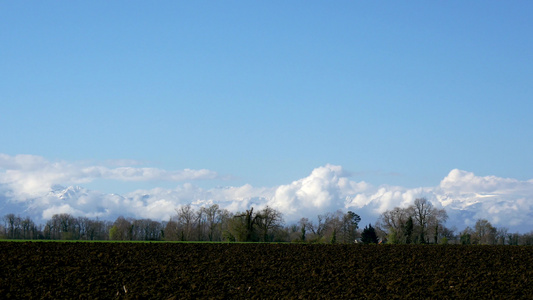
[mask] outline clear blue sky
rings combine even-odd
[[[121,159],[139,160],[145,165],[169,170],[208,169],[233,178],[215,184],[234,185],[275,186],[303,178],[314,168],[333,163],[353,173],[353,180],[410,187],[435,186],[455,167],[481,176],[492,175],[527,180],[533,178],[533,1],[420,1],[371,3],[367,1],[87,1],[3,1],[0,7],[0,152],[10,155],[33,154],[55,161],[103,161]]]

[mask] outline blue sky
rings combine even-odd
[[[409,188],[436,186],[455,168],[481,175],[528,181],[533,178],[533,100],[533,26],[531,2],[471,1],[413,1],[406,3],[287,1],[250,2],[246,1],[160,1],[156,4],[137,1],[46,2],[38,1],[11,1],[0,4],[0,131],[0,152],[11,157],[22,154],[36,155],[50,162],[95,165],[118,163],[167,170],[208,169],[220,176],[194,183],[202,187],[231,186],[277,187],[304,178],[316,168],[329,164],[341,166],[352,181]],[[108,193],[123,193],[139,188],[174,187],[184,181],[162,180],[129,181],[92,179],[83,186]]]

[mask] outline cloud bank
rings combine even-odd
[[[64,162],[50,162],[42,157],[31,155],[21,155],[11,156],[4,154],[0,154],[0,175],[0,183],[8,186],[14,194],[15,197],[24,198],[38,197],[50,191],[51,187],[58,184],[70,185],[75,184],[81,184],[91,182],[97,179],[127,181],[171,181],[178,182],[190,180],[198,180],[215,179],[219,177],[217,173],[212,171],[203,169],[199,170],[186,169],[178,171],[170,171],[154,168],[119,167],[111,168],[104,166],[87,166],[80,163],[76,164]]]
[[[252,206],[259,208],[269,205],[282,211],[287,222],[294,222],[303,217],[313,218],[320,214],[339,210],[352,210],[361,215],[364,223],[373,223],[382,212],[397,206],[404,207],[413,203],[416,198],[425,197],[439,208],[445,208],[450,217],[447,225],[460,229],[473,225],[478,218],[486,218],[495,226],[507,227],[511,230],[523,232],[533,230],[533,180],[521,181],[516,179],[491,176],[482,177],[466,171],[455,169],[449,172],[438,185],[430,187],[408,188],[386,185],[374,186],[365,182],[354,182],[341,166],[327,165],[316,168],[306,177],[287,184],[274,187],[255,187],[250,185],[208,188],[201,188],[191,182],[198,180],[220,179],[219,174],[209,170],[186,170],[172,171],[153,168],[90,166],[79,163],[51,162],[39,156],[27,155],[10,156],[0,153],[0,214],[13,213],[31,216],[39,220],[49,219],[55,213],[69,213],[73,215],[113,220],[120,215],[161,220],[167,220],[174,214],[176,208],[189,203],[197,207],[216,203],[232,212],[241,211]],[[178,184],[174,189],[159,188],[133,191],[122,195],[108,194],[86,189],[80,186],[97,179],[124,181],[170,181]]]

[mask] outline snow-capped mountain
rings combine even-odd
[[[416,198],[425,197],[437,207],[446,209],[449,219],[446,225],[460,229],[475,224],[476,219],[483,218],[488,220],[496,227],[508,227],[510,231],[528,232],[533,229],[533,181],[522,181],[491,176],[479,177],[466,171],[453,170],[441,182],[438,186],[412,189],[389,185],[373,186],[367,183],[351,181],[348,174],[339,166],[327,165],[313,170],[309,176],[285,185],[268,188],[248,185],[219,187],[207,189],[196,186],[190,183],[185,183],[174,188],[157,188],[133,191],[123,195],[101,193],[78,185],[68,186],[55,185],[42,195],[17,192],[15,185],[10,186],[6,184],[0,186],[0,209],[3,214],[12,213],[31,216],[41,220],[46,220],[58,213],[68,213],[73,215],[112,220],[119,216],[165,220],[176,214],[176,208],[189,203],[196,207],[215,204],[234,212],[242,211],[252,206],[259,209],[268,205],[281,211],[287,223],[297,222],[302,216],[313,220],[318,215],[339,210],[351,210],[359,214],[365,223],[374,223],[380,214],[397,206],[405,207],[413,203]]]

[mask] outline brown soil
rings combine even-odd
[[[533,247],[509,246],[438,246],[380,245],[266,244],[188,244],[166,243],[83,243],[33,242],[24,243],[0,242],[0,298],[91,299],[134,298],[174,299],[281,298],[310,299],[321,298],[330,299],[383,298],[533,298]]]

